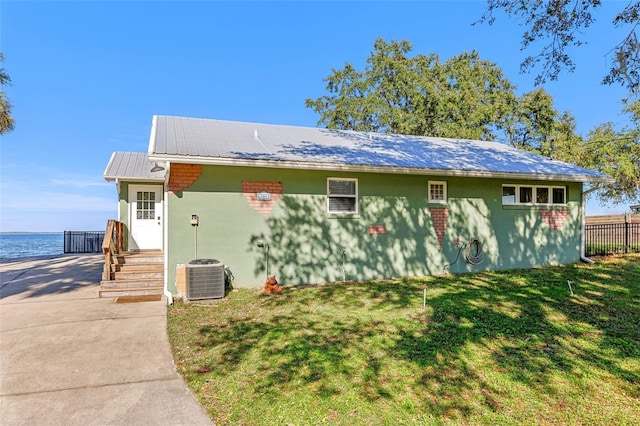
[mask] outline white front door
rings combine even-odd
[[[134,250],[162,249],[162,186],[152,185],[129,185],[129,216],[130,220],[129,249]]]

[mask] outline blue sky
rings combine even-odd
[[[0,231],[103,230],[107,219],[116,217],[116,188],[101,177],[112,151],[147,151],[152,115],[161,114],[316,127],[318,116],[304,106],[305,99],[324,95],[324,78],[348,61],[361,70],[376,38],[411,41],[415,53],[437,53],[443,60],[465,51],[477,50],[482,58],[497,63],[522,94],[533,89],[534,74],[519,74],[519,65],[525,54],[520,51],[521,26],[501,15],[495,25],[470,25],[484,13],[485,1],[340,2],[300,1],[276,2],[62,1],[22,1],[4,0],[0,2],[0,45],[13,85],[5,90],[13,105],[16,128],[0,140]],[[614,13],[626,5],[623,1],[605,2],[598,16],[598,22],[583,34],[588,45],[570,50],[578,69],[545,86],[559,110],[569,110],[576,118],[579,132],[585,133],[603,121],[624,125],[620,101],[626,95],[622,88],[599,85],[610,64],[606,54],[624,37],[623,31],[614,29],[610,23]],[[605,211],[593,201],[587,211],[593,214]],[[611,211],[625,211],[627,206],[618,206]]]

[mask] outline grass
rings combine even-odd
[[[626,252],[631,253],[640,253],[640,242],[636,243],[631,242],[627,246],[625,250],[625,243],[599,242],[586,243],[586,252],[588,256],[599,255],[609,255],[622,254]]]
[[[640,413],[640,254],[601,259],[596,265],[574,265],[536,269],[356,283],[343,283],[313,287],[286,288],[281,296],[261,296],[257,290],[232,291],[224,301],[209,305],[177,303],[169,309],[169,336],[177,368],[216,424],[269,425],[534,424],[638,424]],[[422,304],[426,288],[426,309]],[[573,296],[566,281],[571,280]]]

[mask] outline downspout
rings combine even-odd
[[[592,264],[596,262],[586,256],[586,236],[586,213],[585,215],[586,207],[586,196],[590,193],[599,189],[600,189],[600,185],[595,185],[594,187],[582,192],[581,197],[581,230],[580,253],[580,260],[586,263]]]
[[[163,213],[164,217],[163,226],[163,240],[164,262],[164,287],[163,292],[167,300],[167,305],[173,305],[174,301],[172,292],[168,290],[169,264],[169,247],[168,243],[169,225],[169,216],[168,214],[169,210],[168,205],[169,203],[168,184],[170,172],[170,163],[166,162],[166,172],[164,186],[163,190],[164,194]]]

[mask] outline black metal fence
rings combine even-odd
[[[601,255],[607,255],[623,253],[640,253],[640,223],[636,222],[623,222],[619,223],[595,224],[587,224],[585,229],[586,233],[585,238],[585,254],[588,256]]]
[[[105,233],[105,231],[64,231],[64,253],[102,253],[102,245]]]

